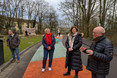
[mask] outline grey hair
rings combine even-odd
[[[106,32],[104,27],[100,26],[97,27],[101,27],[103,31],[104,34]]]
[[[104,34],[106,32],[104,28]]]
[[[45,34],[47,30],[51,31],[49,30],[51,29],[47,28],[45,30]]]

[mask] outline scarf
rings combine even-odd
[[[94,39],[93,38],[93,42],[92,45],[90,49],[93,50],[94,50],[96,43],[100,41],[103,37],[106,37],[103,35],[98,37]]]
[[[78,33],[77,32],[74,34],[68,35],[69,39],[69,44],[70,48],[73,48],[73,44],[76,36]]]
[[[94,39],[93,40],[94,45],[95,44],[99,41],[104,37],[106,36],[104,35],[98,37]]]
[[[52,43],[51,37],[51,33],[49,34],[45,34],[46,36],[46,40],[47,46],[50,46]]]

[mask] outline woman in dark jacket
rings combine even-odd
[[[82,41],[81,36],[78,32],[78,31],[77,27],[73,26],[70,31],[70,35],[69,33],[65,44],[67,49],[66,55],[66,59],[65,68],[69,67],[68,68],[68,71],[64,74],[63,75],[65,76],[70,75],[71,69],[74,70],[75,70],[75,74],[74,78],[78,78],[78,71],[82,71],[82,64],[81,57],[81,53],[79,49],[82,45]]]
[[[46,33],[43,37],[42,43],[44,47],[44,51],[43,64],[42,72],[44,72],[45,71],[46,63],[48,55],[49,53],[49,63],[48,68],[49,66],[49,71],[51,71],[52,60],[53,58],[54,49],[55,47],[54,48],[55,43],[55,39],[54,35],[50,33],[50,29],[48,28],[45,29],[45,33]]]

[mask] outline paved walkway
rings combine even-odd
[[[63,76],[63,72],[64,73],[68,70],[63,66],[65,66],[65,62],[66,50],[62,43],[62,40],[59,40],[59,44],[58,42],[55,46],[55,48],[53,62],[52,67],[52,71],[48,71],[48,66],[47,68],[48,64],[48,61],[47,63],[45,72],[42,73],[41,70],[42,70],[42,66],[43,52],[43,46],[40,47],[35,54],[29,64],[26,71],[25,72],[23,78],[73,78],[75,73],[73,72],[75,71],[71,71],[71,75],[69,76]],[[79,78],[91,78],[91,73],[87,70],[86,69],[86,68],[83,64],[83,71],[79,72]]]
[[[7,65],[9,66],[5,68],[0,74],[0,78],[22,78],[22,77],[24,74],[27,67],[30,62],[30,61],[37,50],[41,45],[41,42],[38,43],[31,47],[23,53],[20,55],[20,63],[16,64],[18,63],[12,63],[9,65]]]

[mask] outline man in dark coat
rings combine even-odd
[[[16,60],[14,51],[15,53],[16,51],[17,59],[17,63],[21,62],[20,61],[19,52],[19,48],[18,48],[20,43],[20,39],[18,35],[18,34],[15,33],[14,30],[9,30],[8,32],[9,34],[7,40],[7,45],[10,49],[11,50],[13,59],[12,62],[15,62]]]
[[[81,51],[89,55],[88,57],[88,61],[87,68],[89,70],[92,72],[92,78],[105,78],[106,76],[109,72],[110,64],[111,59],[112,61],[113,55],[113,46],[111,42],[105,37],[105,31],[103,27],[99,26],[99,27],[94,28],[93,33],[93,42],[91,46],[90,45],[90,49],[87,49],[83,47],[80,48]]]

